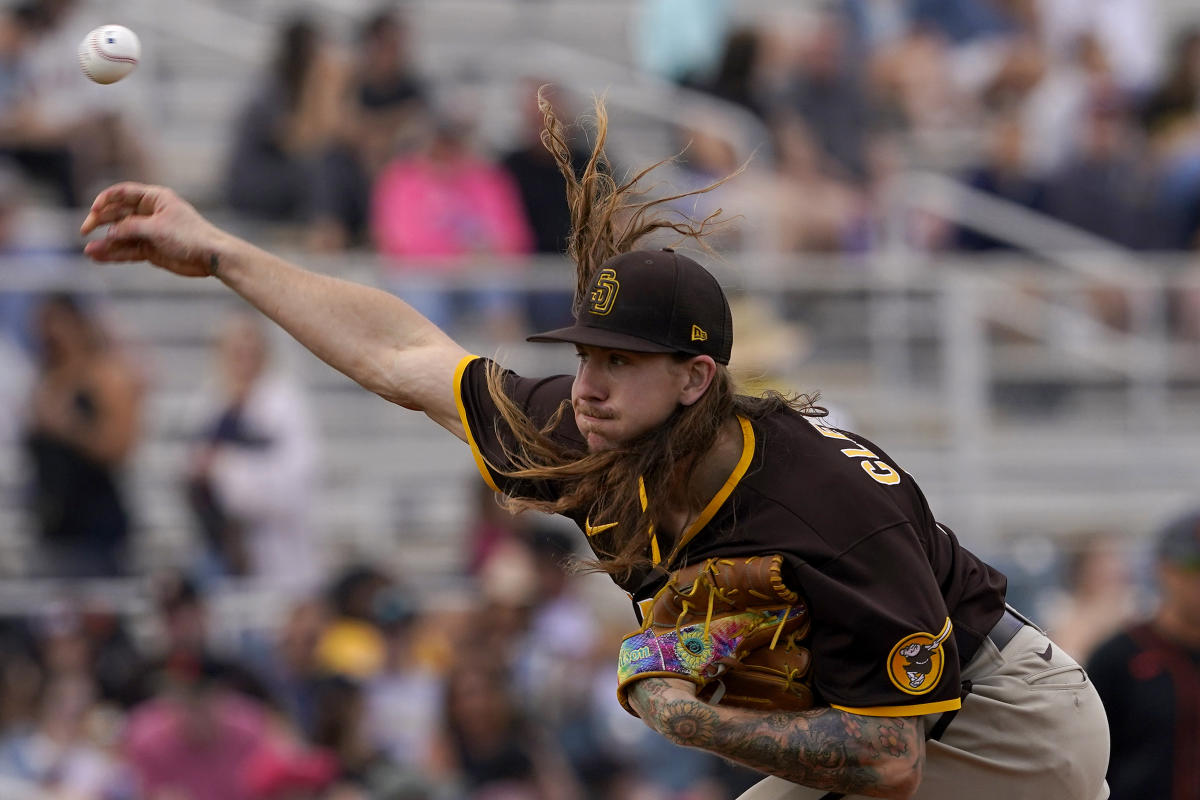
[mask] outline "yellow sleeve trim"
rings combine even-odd
[[[467,443],[471,451],[478,470],[489,487],[498,493],[501,491],[495,483],[469,425],[465,408],[462,398],[461,389],[462,378],[468,364],[480,356],[474,355],[467,355],[462,358],[456,367],[454,375],[453,390],[456,405],[464,431]]]
[[[705,507],[699,516],[682,535],[676,550],[682,549],[710,521],[741,480],[751,463],[755,448],[755,436],[752,425],[748,419],[738,416],[743,435],[743,449],[740,459],[722,487]]]
[[[910,705],[857,708],[831,704],[832,708],[851,714],[876,717],[902,717],[917,716],[961,709],[961,699],[955,699],[930,703]]]

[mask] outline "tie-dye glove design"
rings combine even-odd
[[[636,716],[627,699],[629,686],[641,678],[654,676],[683,678],[697,684],[697,696],[704,701],[739,707],[796,711],[812,707],[814,700],[811,685],[811,653],[806,643],[810,625],[806,607],[800,595],[786,584],[783,556],[775,554],[733,558],[712,558],[677,569],[654,597],[640,603],[643,626],[623,640],[618,665],[618,698],[624,708]]]
[[[681,627],[663,627],[652,625],[627,636],[622,643],[618,661],[618,700],[629,713],[637,715],[628,702],[627,693],[630,685],[640,679],[654,676],[688,679],[702,689],[717,680],[751,651],[782,639],[782,634],[803,624],[806,612],[802,604],[778,609],[750,610]]]

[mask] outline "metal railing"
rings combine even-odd
[[[1137,537],[1175,508],[1194,501],[1200,466],[1189,454],[1200,447],[1200,417],[1191,401],[1200,395],[1200,358],[1170,357],[1174,349],[1197,354],[1200,348],[1161,323],[1162,338],[1135,335],[1098,323],[1081,327],[1079,344],[1064,344],[1045,313],[1050,301],[1022,299],[1029,285],[1067,301],[1095,286],[1094,277],[1065,270],[1054,276],[1018,257],[1004,264],[964,258],[940,259],[881,284],[872,259],[809,259],[745,253],[720,267],[746,293],[759,296],[786,321],[806,326],[814,354],[806,360],[798,356],[778,369],[784,388],[822,390],[827,400],[847,414],[851,426],[881,444],[919,481],[937,514],[983,554],[1001,551],[1014,531],[1062,532],[1096,524]],[[458,566],[445,561],[462,522],[445,516],[449,508],[465,516],[472,473],[444,452],[459,447],[417,415],[389,408],[363,393],[341,391],[329,369],[295,347],[290,356],[327,414],[360,416],[364,427],[385,419],[366,448],[360,435],[326,443],[342,488],[323,493],[321,519],[364,528],[352,533],[367,551],[421,557],[423,576],[433,581]],[[178,446],[161,423],[196,387],[195,354],[217,334],[210,321],[232,303],[228,291],[215,281],[187,281],[146,268],[89,265],[70,260],[56,271],[9,257],[0,261],[0,293],[84,285],[118,318],[125,333],[138,336],[158,369],[150,386],[160,412],[131,476],[139,491],[168,512],[174,497]],[[278,596],[232,588],[221,601],[222,629],[231,632],[261,629],[283,607]],[[1008,409],[995,397],[996,386],[1049,380],[1070,396],[1104,398],[1102,404],[1067,403],[1065,413],[1031,403]],[[571,273],[561,258],[504,263],[516,290],[570,289]],[[181,510],[148,520],[139,540],[153,550],[142,561],[147,567],[179,555]],[[31,611],[65,588],[61,584],[0,580],[0,614]],[[292,257],[314,269],[375,283],[384,264],[371,256]],[[1144,258],[1144,266],[1160,273],[1164,293],[1200,292],[1200,275],[1179,255]],[[133,582],[120,586],[95,585],[101,597],[143,617],[151,612],[144,584]],[[894,305],[908,325],[892,332],[894,347],[878,347],[870,320],[883,301]],[[557,354],[515,341],[502,346],[522,368],[555,370]],[[446,285],[469,287],[498,264],[484,259],[470,264]],[[1144,290],[1143,275],[1105,275],[1106,285],[1132,293]],[[1161,418],[1150,419],[1133,384],[1164,398]],[[1047,363],[1039,375],[1005,357],[1012,346]],[[894,366],[880,361],[901,348],[908,371],[899,384],[887,379]],[[5,469],[0,502],[16,503],[19,475]],[[0,532],[0,551],[24,547],[15,529]],[[1139,373],[1133,362],[1158,348],[1157,369]],[[1018,346],[995,332],[1000,321],[1022,338]],[[185,342],[175,333],[192,325],[195,342]],[[497,343],[476,343],[489,356]],[[401,525],[394,520],[398,507],[407,515]],[[166,303],[173,313],[152,313]]]

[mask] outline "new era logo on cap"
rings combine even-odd
[[[717,363],[728,364],[732,345],[732,322],[727,300],[715,277],[696,262],[671,250],[635,251],[616,256],[601,266],[592,279],[575,325],[531,336],[529,342],[565,342],[639,352],[679,353],[711,356]]]

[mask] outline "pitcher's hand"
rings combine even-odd
[[[146,261],[176,274],[191,277],[203,277],[218,273],[220,266],[220,248],[230,237],[205,219],[189,204],[168,188],[129,182],[123,182],[105,189],[98,195],[81,227],[81,234],[86,235],[103,225],[109,225],[106,237],[86,243],[84,254],[99,262]]]

